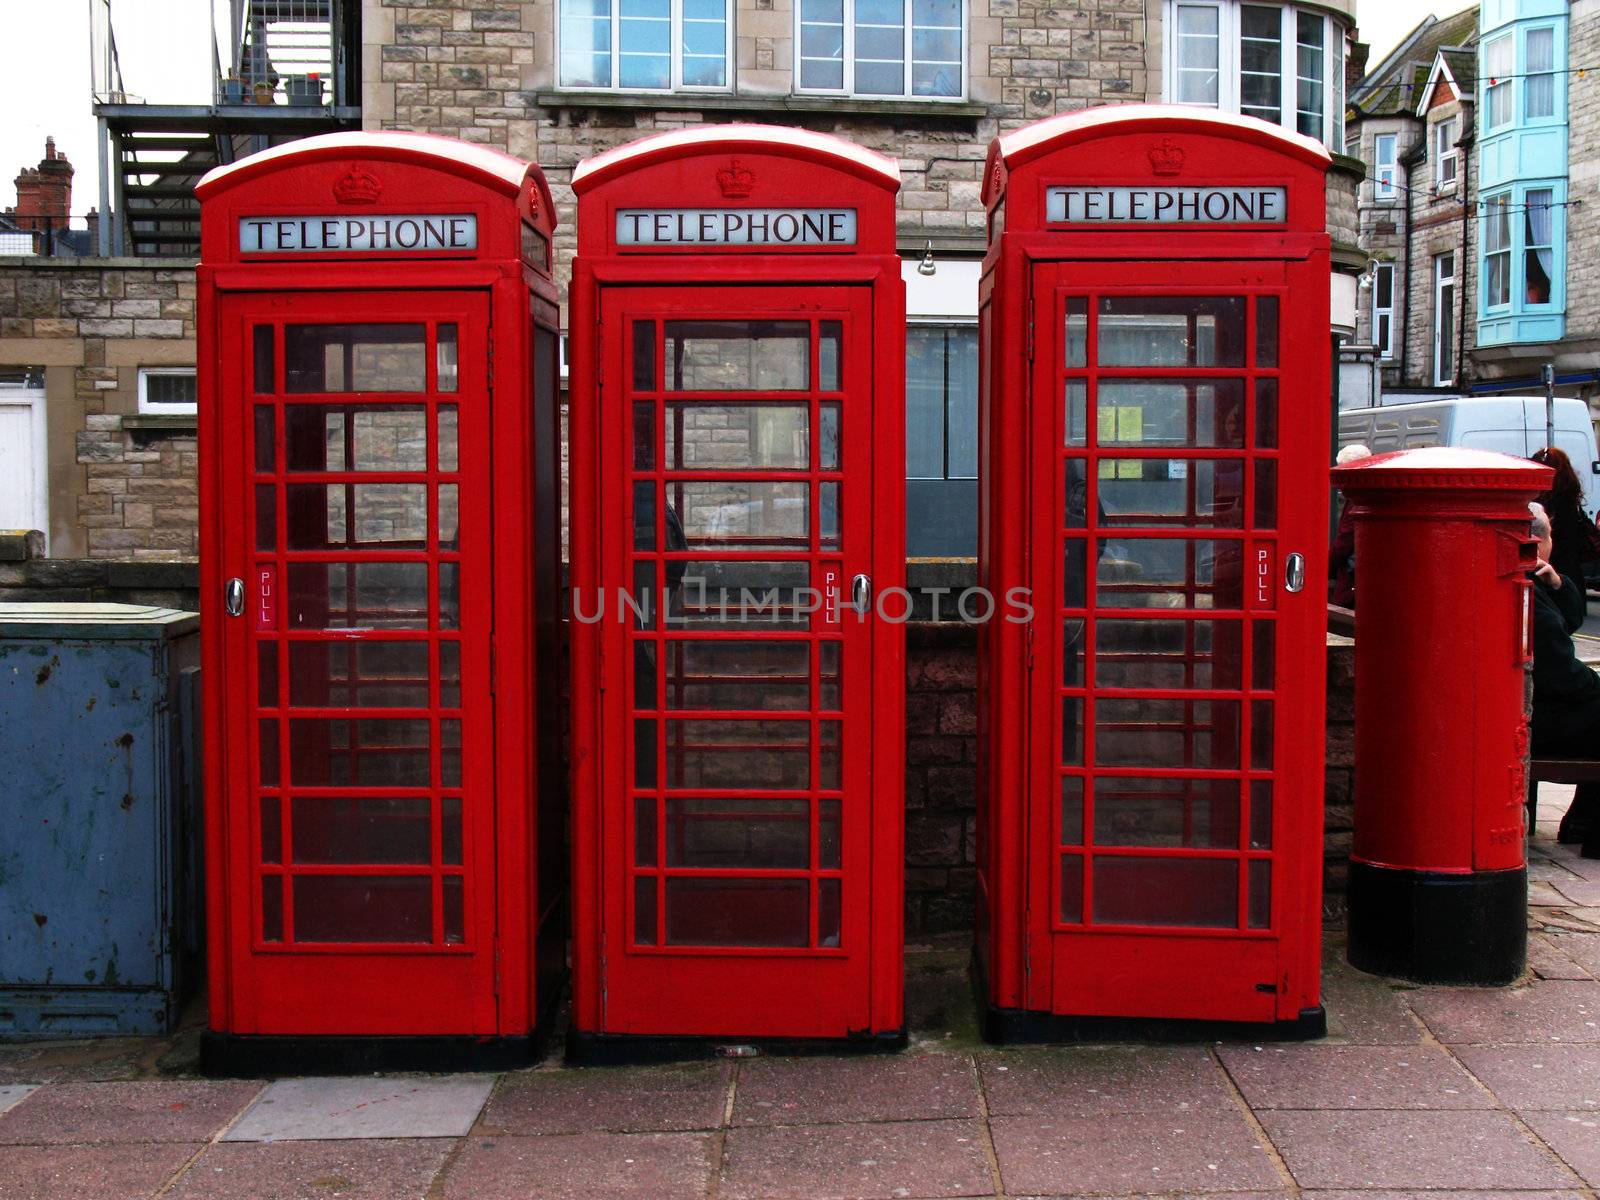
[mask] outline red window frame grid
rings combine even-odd
[[[280,318],[248,320],[245,344],[253,346],[256,328],[273,330],[273,392],[258,392],[254,370],[245,372],[253,438],[255,413],[264,406],[273,413],[273,469],[263,473],[254,452],[250,456],[247,529],[257,529],[259,487],[275,489],[275,549],[270,553],[251,547],[252,570],[273,569],[280,596],[273,630],[254,629],[249,633],[248,680],[257,716],[250,731],[255,797],[248,836],[252,857],[252,952],[267,954],[475,954],[481,940],[467,896],[466,866],[474,852],[464,784],[444,785],[442,727],[448,720],[457,723],[457,753],[463,750],[459,729],[465,709],[441,705],[439,643],[462,640],[462,628],[444,629],[440,623],[439,565],[455,563],[459,588],[462,551],[438,549],[438,486],[446,483],[465,488],[461,467],[461,391],[440,392],[437,377],[437,332],[440,325],[460,323],[428,316],[391,323],[424,325],[424,388],[417,392],[288,392],[285,388],[285,326],[305,323]],[[426,627],[415,630],[362,630],[357,638],[336,629],[296,630],[287,626],[288,566],[295,562],[422,562],[428,566],[428,611]],[[407,483],[427,485],[427,543],[422,549],[405,551],[289,550],[286,489],[289,484]],[[291,775],[291,722],[297,720],[425,719],[430,727],[428,786],[299,785]],[[430,864],[298,864],[293,862],[292,801],[299,795],[321,799],[428,799],[430,826]],[[301,942],[294,940],[294,878],[301,876],[429,877],[432,881],[430,940],[426,941],[363,942],[357,941]],[[425,413],[428,461],[422,471],[288,471],[285,411],[294,404],[333,409],[416,407]],[[355,645],[364,642],[405,642],[429,646],[429,706],[396,708],[338,706],[298,707],[291,705],[289,647],[297,643]],[[452,472],[438,469],[439,408],[446,403],[457,408],[457,468]],[[461,864],[442,862],[442,801],[447,795],[459,801]],[[461,879],[462,941],[444,941],[444,878]],[[279,801],[279,863],[265,863],[262,842],[262,801],[270,797]],[[276,706],[260,706],[260,647],[265,642],[278,646]],[[277,785],[261,783],[261,728],[269,720],[277,724]],[[264,940],[266,879],[279,879],[281,940]]]
[[[823,389],[820,371],[821,328],[829,322],[843,326],[849,313],[819,310],[769,319],[808,325],[808,388],[789,390],[676,390],[667,385],[664,330],[670,319],[660,314],[628,316],[621,407],[629,432],[624,444],[637,445],[633,424],[640,405],[651,407],[652,470],[639,470],[636,458],[629,463],[630,512],[633,486],[647,481],[654,487],[654,550],[639,550],[630,543],[625,555],[627,579],[637,581],[639,567],[650,563],[654,576],[650,626],[627,629],[624,674],[630,727],[642,719],[656,722],[655,788],[638,786],[636,734],[626,739],[624,841],[628,856],[624,874],[624,940],[629,953],[657,956],[769,957],[850,957],[841,909],[839,945],[818,945],[821,881],[834,880],[842,899],[844,879],[843,711],[821,707],[820,643],[839,644],[840,672],[844,671],[843,632],[830,634],[818,627],[818,613],[844,621],[844,602],[824,598],[822,607],[807,615],[805,629],[776,625],[752,635],[741,631],[670,627],[663,604],[666,565],[671,562],[801,562],[811,566],[809,586],[843,578],[843,505],[839,512],[838,547],[821,548],[821,486],[832,481],[844,488],[843,458],[835,469],[822,469],[821,405],[831,402],[838,413],[837,445],[842,449],[846,423],[845,340],[840,337],[839,389]],[[809,646],[809,706],[804,710],[668,709],[663,649],[670,643],[698,640],[748,642],[757,640],[801,642]],[[674,798],[719,800],[762,799],[806,800],[808,807],[810,865],[806,868],[717,868],[667,867],[667,802]],[[808,725],[809,786],[803,789],[670,788],[666,722],[698,719],[804,722]],[[808,485],[806,550],[667,549],[665,511],[668,485],[677,482],[804,482]],[[666,939],[668,878],[807,879],[807,946],[734,946],[669,944]],[[808,410],[809,468],[669,469],[665,451],[668,403],[732,406],[805,403]],[[656,709],[637,709],[633,646],[649,640],[657,647]],[[820,806],[827,799],[839,804],[841,866],[827,869],[820,865]],[[653,389],[635,389],[633,328],[641,321],[652,325]],[[651,868],[638,865],[636,815],[640,799],[654,803],[656,862]],[[636,900],[639,879],[655,881],[655,944],[638,942]],[[834,745],[840,768],[839,787],[821,787],[822,729],[826,725],[838,730]],[[750,314],[733,311],[694,313],[695,322],[748,322]]]
[[[1251,847],[1252,783],[1265,780],[1277,787],[1276,745],[1270,767],[1254,766],[1255,705],[1276,703],[1277,687],[1254,687],[1254,623],[1277,621],[1273,610],[1251,607],[1245,573],[1249,546],[1269,546],[1274,563],[1279,531],[1256,529],[1256,461],[1280,461],[1281,435],[1270,448],[1257,446],[1258,379],[1282,380],[1282,323],[1287,287],[1240,284],[1223,293],[1216,284],[1157,288],[1150,284],[1081,287],[1057,283],[1051,287],[1054,328],[1064,329],[1067,299],[1086,300],[1085,363],[1080,368],[1065,365],[1065,339],[1051,335],[1056,351],[1053,394],[1055,534],[1054,599],[1065,599],[1065,549],[1072,540],[1083,543],[1085,558],[1084,605],[1051,607],[1057,629],[1068,619],[1082,620],[1081,686],[1054,685],[1050,729],[1055,781],[1049,816],[1051,847],[1049,931],[1272,940],[1281,935],[1280,871],[1271,871],[1266,925],[1250,925],[1250,863],[1274,861],[1278,839],[1275,828],[1268,849]],[[1103,459],[1242,460],[1246,524],[1237,530],[1212,527],[1105,526],[1106,536],[1239,543],[1242,604],[1237,608],[1157,610],[1165,620],[1235,619],[1241,622],[1240,689],[1103,688],[1092,686],[1096,656],[1094,635],[1098,619],[1151,619],[1153,609],[1097,606],[1097,557],[1091,552],[1103,534],[1098,518],[1098,464]],[[1099,300],[1104,297],[1205,297],[1221,295],[1246,297],[1245,362],[1237,366],[1100,367],[1098,363]],[[1098,777],[1237,781],[1240,843],[1234,848],[1096,846],[1094,842],[1094,782]],[[1100,447],[1097,399],[1100,379],[1242,379],[1243,447]],[[1094,697],[1237,702],[1240,707],[1238,768],[1099,766],[1095,759]],[[1239,866],[1235,925],[1227,927],[1094,921],[1094,859],[1102,857],[1236,860]],[[1091,487],[1082,530],[1065,529],[1067,461],[1082,461]],[[1258,307],[1262,296],[1276,297],[1279,309],[1278,367],[1258,363]],[[1082,779],[1082,839],[1077,846],[1063,845],[1061,787],[1067,777]],[[1066,444],[1066,383],[1070,378],[1085,381],[1085,437],[1082,446]],[[1079,922],[1062,921],[1063,858],[1077,857],[1083,879]],[[1063,700],[1080,701],[1081,763],[1066,765],[1062,743]],[[1281,430],[1281,383],[1275,401]],[[1189,600],[1200,590],[1186,583]]]

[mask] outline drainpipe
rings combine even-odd
[[[1399,293],[1404,299],[1401,310],[1400,343],[1401,347],[1399,385],[1403,389],[1410,386],[1409,331],[1411,310],[1414,306],[1411,301],[1413,242],[1413,216],[1414,194],[1411,184],[1413,167],[1422,159],[1419,152],[1425,145],[1426,137],[1425,132],[1423,138],[1397,157],[1404,174],[1403,195],[1404,224],[1403,255],[1404,289]]]
[[[1471,256],[1471,226],[1473,203],[1470,186],[1471,174],[1471,156],[1474,140],[1473,130],[1466,120],[1463,111],[1463,123],[1467,128],[1458,142],[1461,150],[1461,191],[1462,213],[1461,238],[1461,262],[1457,276],[1457,285],[1459,312],[1456,331],[1458,343],[1455,362],[1456,388],[1463,389],[1469,379],[1465,354],[1465,333],[1467,322],[1468,269],[1474,272],[1470,278],[1476,278],[1474,261]]]

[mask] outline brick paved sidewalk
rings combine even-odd
[[[918,951],[908,962],[917,1037],[906,1055],[881,1058],[751,1059],[660,1068],[564,1070],[556,1064],[508,1074],[230,1082],[174,1077],[188,1039],[0,1046],[0,1200],[414,1198],[640,1200],[1112,1195],[1399,1196],[1593,1197],[1600,1186],[1600,866],[1553,844],[1554,823],[1570,790],[1546,787],[1532,862],[1531,978],[1518,989],[1482,990],[1396,987],[1343,966],[1338,938],[1330,940],[1325,988],[1331,1035],[1320,1043],[993,1049],[978,1044],[962,977],[964,946]]]

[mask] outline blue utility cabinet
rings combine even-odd
[[[200,940],[198,731],[199,619],[194,613],[122,604],[0,604],[0,1039],[167,1033],[175,1021]]]

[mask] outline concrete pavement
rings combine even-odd
[[[0,1046],[0,1200],[200,1200],[599,1198],[606,1200],[1084,1196],[1372,1197],[1594,1197],[1600,1185],[1600,867],[1552,841],[1570,789],[1545,785],[1531,861],[1530,975],[1520,987],[1496,990],[1416,988],[1365,976],[1343,964],[1339,935],[1330,935],[1325,988],[1331,1036],[1314,1044],[1212,1043],[1188,1046],[982,1047],[963,978],[965,946],[923,947],[907,960],[915,1037],[907,1054],[881,1058],[748,1059],[651,1068],[565,1070],[556,1062],[507,1074],[224,1082],[182,1076],[192,1030],[179,1039]]]

